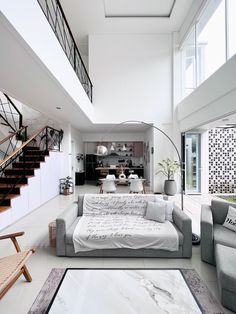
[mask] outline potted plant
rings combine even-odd
[[[167,180],[165,180],[164,187],[164,191],[166,195],[172,196],[176,194],[177,190],[176,181],[175,182],[174,177],[175,173],[177,173],[180,167],[179,163],[177,161],[171,160],[168,157],[166,160],[162,160],[162,162],[159,162],[158,165],[160,169],[157,173],[161,173],[165,175],[167,178]]]
[[[73,182],[71,177],[68,176],[65,178],[60,179],[60,194],[68,195],[73,193]]]

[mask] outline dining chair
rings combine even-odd
[[[128,177],[128,179],[138,179],[139,178],[137,174],[130,174]]]
[[[112,179],[106,179],[102,181],[102,184],[100,189],[100,193],[114,193],[116,192],[116,188],[115,181]]]
[[[130,182],[130,193],[145,193],[143,185],[143,183],[142,179],[131,179]]]
[[[108,174],[106,177],[106,179],[113,180],[117,179],[116,178],[114,174]]]

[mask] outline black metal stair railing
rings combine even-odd
[[[40,161],[44,161],[45,156],[49,155],[49,151],[60,151],[62,138],[63,138],[63,131],[46,126],[40,130],[28,139],[27,138],[26,127],[11,135],[7,139],[0,142],[0,146],[5,143],[11,141],[12,143],[14,136],[16,141],[22,139],[22,133],[24,136],[24,143],[19,147],[15,146],[16,149],[10,154],[5,153],[6,157],[0,162],[0,211],[1,213],[1,206],[10,206],[10,195],[16,193],[19,189],[18,185],[27,184],[29,177],[34,175],[34,169],[39,168],[40,166]],[[1,190],[5,192],[3,194]]]
[[[23,141],[24,143],[27,139],[27,126],[21,128],[17,131],[11,134],[2,140],[0,142],[0,160],[4,161],[9,156],[17,150],[17,148],[21,146]],[[9,163],[5,164],[8,165],[8,164]]]
[[[1,124],[9,127],[11,131],[15,132],[20,129],[21,129],[23,120],[23,116],[19,110],[10,98],[9,96],[3,93],[0,93],[0,122]]]
[[[92,103],[92,90],[93,86],[88,74],[77,46],[71,31],[63,10],[59,0],[37,0],[46,17],[63,49],[74,70],[78,77],[83,87]]]

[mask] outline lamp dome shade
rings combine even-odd
[[[102,145],[98,145],[97,148],[97,155],[102,156],[107,155],[108,154],[108,150],[106,146]]]

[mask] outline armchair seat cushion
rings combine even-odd
[[[214,232],[213,230],[214,236],[214,244],[220,244],[236,248],[236,233],[226,228],[222,225],[218,224],[214,224]]]
[[[31,255],[33,251],[23,251],[17,253],[10,256],[4,257],[0,259],[0,293],[7,287],[19,272],[24,265],[27,260]]]
[[[236,249],[218,244],[216,246],[216,256],[217,276],[219,289],[221,301],[224,306],[235,312],[236,312],[236,275],[235,271],[236,267]]]

